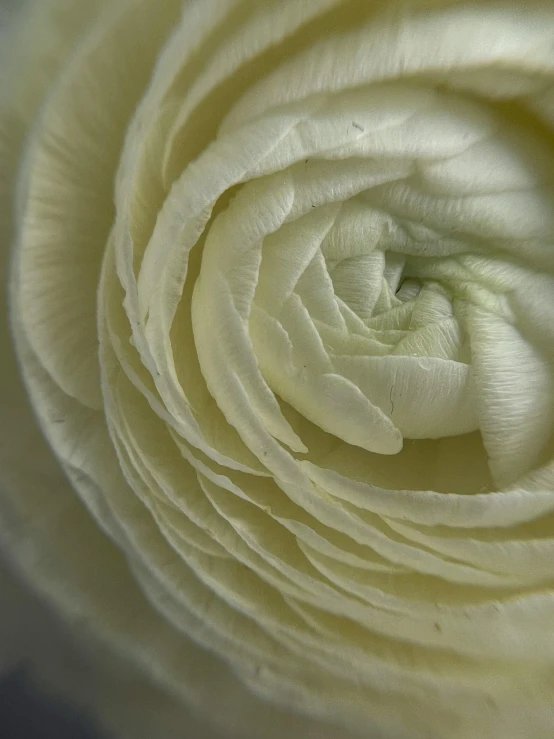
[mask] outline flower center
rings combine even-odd
[[[540,413],[539,392],[549,375],[530,342],[515,326],[518,309],[514,303],[534,262],[538,269],[547,257],[544,246],[554,222],[549,189],[554,163],[548,147],[521,134],[516,125],[499,118],[492,108],[457,92],[438,92],[415,85],[389,84],[312,97],[301,106],[289,105],[279,112],[291,122],[286,134],[269,144],[267,154],[247,174],[235,198],[215,220],[206,239],[202,266],[193,301],[193,316],[201,366],[209,387],[222,404],[214,353],[209,359],[201,343],[207,313],[230,334],[221,339],[221,357],[235,356],[247,381],[244,392],[271,435],[296,453],[308,449],[282,417],[276,399],[282,399],[303,418],[347,444],[386,456],[399,453],[405,440],[432,440],[481,432],[493,468],[498,481],[505,482],[532,464],[548,433],[546,413]],[[537,395],[527,393],[526,403],[507,401],[493,368],[506,364],[505,383],[520,384],[514,350],[537,379]],[[544,427],[534,442],[514,439],[514,417],[544,417]],[[237,130],[246,137],[272,131],[273,118],[242,122]],[[505,444],[519,447],[518,460],[506,466]],[[222,142],[234,133],[230,124],[222,128]],[[519,267],[524,243],[533,245],[525,254],[525,267]],[[214,294],[226,293],[219,307],[213,305]],[[251,425],[241,418],[236,429]]]

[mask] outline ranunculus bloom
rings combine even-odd
[[[10,353],[7,328],[2,336],[1,515],[3,541],[27,577],[63,614],[193,705],[214,712],[241,737],[323,737],[333,724],[339,736],[389,736],[416,739],[548,739],[554,730],[554,4],[550,2],[326,0],[29,0],[3,38],[1,125],[4,224],[3,259],[12,243],[9,286],[11,333],[21,374],[46,445],[31,418]]]

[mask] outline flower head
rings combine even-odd
[[[8,93],[0,115],[6,152],[16,171],[10,317],[16,352],[34,411],[56,462],[41,448],[41,490],[19,455],[8,467],[0,512],[11,547],[40,588],[47,588],[60,609],[81,620],[191,700],[208,704],[207,690],[244,691],[243,733],[254,732],[274,706],[331,722],[364,737],[373,723],[393,737],[550,737],[552,726],[554,487],[553,27],[554,5],[549,2],[381,2],[326,0],[193,2],[32,0],[14,28],[4,64]],[[14,399],[13,423],[23,425],[23,412]],[[17,376],[9,375],[2,389],[11,395]]]

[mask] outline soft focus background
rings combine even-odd
[[[41,653],[45,659],[48,650],[53,669],[61,669],[63,665],[63,643],[54,620],[30,595],[26,595],[17,581],[2,562],[0,566],[0,738],[9,739],[100,739],[101,735],[92,722],[68,704],[49,696],[33,684],[33,661]],[[4,30],[8,19],[22,0],[0,0],[0,29]],[[83,678],[88,669],[82,664]]]
[[[61,699],[37,684],[38,673],[49,671],[54,682],[58,682],[54,674],[66,672],[66,679],[79,681],[83,684],[92,678],[91,669],[68,645],[67,640],[53,615],[48,613],[45,607],[24,589],[2,557],[0,541],[0,738],[8,739],[106,739],[105,732],[100,732],[92,719],[70,701]],[[0,0],[0,44],[10,16],[25,0]],[[43,665],[37,672],[37,664]]]
[[[0,550],[0,737],[6,739],[106,739],[89,715],[85,717],[82,709],[48,691],[38,673],[49,670],[55,682],[54,674],[64,672],[83,682],[91,678],[91,669],[70,648],[55,617],[24,588],[5,561]],[[0,43],[11,14],[26,0],[0,0]],[[43,665],[37,672],[37,664]]]
[[[0,540],[0,739],[241,739],[231,726],[227,737],[223,737],[207,725],[205,717],[193,715],[185,706],[115,655],[105,652],[102,645],[72,633],[55,613],[26,588],[3,554]],[[319,739],[320,734],[307,734],[305,739]],[[216,707],[218,696],[213,696]]]
[[[68,681],[85,689],[86,682],[94,679],[90,668],[72,647],[58,620],[31,594],[27,592],[9,567],[2,560],[0,567],[0,738],[9,739],[104,739],[105,735],[79,707],[53,694],[57,686],[62,687]]]

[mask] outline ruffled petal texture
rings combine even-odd
[[[409,737],[413,739],[548,739],[554,727],[554,250],[554,45],[554,3],[514,2],[318,0],[110,1],[29,0],[2,59],[7,91],[0,118],[7,187],[2,199],[13,246],[9,276],[11,328],[17,359],[46,447],[16,391],[17,373],[6,361],[4,437],[13,454],[2,454],[0,520],[10,549],[31,580],[64,611],[204,712],[217,697],[220,723],[244,737]]]

